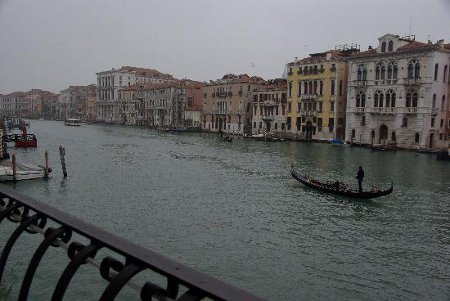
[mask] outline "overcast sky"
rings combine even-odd
[[[443,39],[450,43],[450,0],[308,0],[146,0],[0,0],[0,94],[39,88],[57,93],[71,85],[85,85],[96,82],[95,73],[127,65],[156,69],[179,78],[188,78],[201,81],[215,80],[227,73],[258,75],[266,79],[280,77],[286,63],[315,52],[325,51],[341,44],[354,43],[360,44],[362,49],[377,45],[377,38],[387,33],[402,35],[411,33],[416,35],[416,40],[422,41]]]

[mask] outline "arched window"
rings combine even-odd
[[[447,82],[447,71],[448,67],[446,64],[444,67],[443,82]]]
[[[406,107],[411,107],[411,93],[407,93],[406,96]]]
[[[357,93],[356,98],[356,107],[360,107],[361,101],[361,97],[360,99],[361,95],[360,93],[361,92]]]
[[[417,107],[418,103],[418,95],[419,94],[415,93],[413,95],[412,107]]]
[[[322,79],[319,83],[319,89],[320,95],[323,95],[323,83]]]
[[[396,140],[396,133],[394,132],[393,131],[391,135],[391,139],[394,143]]]
[[[420,141],[420,137],[419,133],[415,133],[415,143],[419,143]]]
[[[445,111],[445,95],[442,96],[441,107],[441,111]]]
[[[388,43],[388,51],[391,51],[389,52],[393,51],[393,42],[391,39]]]
[[[434,76],[434,80],[437,80],[438,76],[438,72],[439,66],[438,64],[435,64]]]
[[[363,115],[361,121],[361,125],[364,126],[366,125],[366,119],[365,115]]]
[[[381,52],[385,52],[386,50],[386,42],[382,42],[381,51]]]
[[[379,92],[376,92],[374,96],[374,107],[378,107]]]
[[[408,123],[408,121],[406,117],[403,117],[402,122],[402,127],[407,127]]]
[[[385,65],[381,66],[381,79],[384,80],[385,78],[385,66],[383,66]]]
[[[371,133],[371,138],[375,138],[375,130],[372,130]]]
[[[387,94],[386,92],[386,107],[389,107],[390,105],[391,95],[389,91]]]
[[[391,107],[395,107],[396,103],[396,93],[392,93],[391,96]]]
[[[383,104],[384,94],[381,93],[379,96],[379,107],[383,107]]]
[[[436,94],[433,94],[432,101],[432,108],[435,108],[436,106],[436,96],[437,98]]]
[[[397,65],[394,65],[393,68],[393,79],[397,79],[398,75],[398,69]]]
[[[363,74],[363,79],[364,81],[367,80],[367,70],[365,66],[363,69],[363,73],[362,76]]]
[[[362,93],[361,96],[361,107],[365,107],[366,96],[365,93]]]
[[[309,82],[309,94],[314,94],[313,87],[313,83],[311,82]]]
[[[352,129],[351,136],[353,138],[355,138],[355,129]]]
[[[317,81],[314,81],[314,85],[313,94],[317,94],[317,90],[318,84],[317,86]]]
[[[420,65],[421,64],[417,63],[415,65],[415,78],[419,78],[420,76]]]
[[[389,64],[388,69],[387,79],[392,79],[393,69],[391,64],[390,66]]]
[[[376,66],[375,79],[378,80],[380,79],[380,66],[378,65]]]
[[[308,94],[308,83],[306,82],[304,82],[304,89],[303,90],[304,94]],[[306,71],[306,68],[305,69]]]
[[[411,62],[408,66],[408,78],[413,78],[414,76],[413,77],[414,73],[414,64],[412,63]]]

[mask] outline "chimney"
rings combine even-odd
[[[298,57],[295,57],[294,60],[295,63],[298,63]]]
[[[368,50],[372,50],[373,48],[370,44],[368,47]]]

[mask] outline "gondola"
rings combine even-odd
[[[393,192],[393,182],[388,189],[382,190],[377,190],[365,191],[359,192],[355,190],[351,190],[348,185],[339,182],[335,183],[324,183],[312,178],[305,175],[302,175],[292,168],[291,173],[292,177],[299,181],[301,183],[309,187],[317,189],[326,192],[349,197],[355,198],[366,199],[370,199],[388,195]]]

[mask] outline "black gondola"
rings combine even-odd
[[[301,183],[309,187],[317,189],[323,191],[339,195],[355,198],[368,199],[380,197],[392,193],[393,189],[393,182],[388,189],[382,190],[376,190],[359,192],[355,190],[351,190],[348,185],[339,182],[335,183],[324,183],[312,178],[305,175],[302,175],[295,170],[291,170],[291,176]]]

